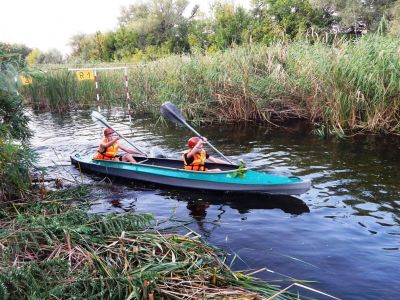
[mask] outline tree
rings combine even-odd
[[[117,60],[122,60],[125,58],[130,57],[134,54],[138,52],[139,49],[144,49],[146,44],[145,39],[146,35],[141,35],[136,31],[130,28],[129,29],[130,25],[124,26],[120,28],[115,32],[114,37],[114,43],[115,51],[112,57]]]
[[[121,10],[121,15],[119,19],[120,28],[116,31],[116,39],[118,56],[121,57],[121,53],[129,53],[133,54],[139,51],[146,51],[146,48],[154,52],[154,46],[163,47],[162,52],[180,53],[189,51],[188,33],[190,25],[190,21],[197,12],[198,6],[192,12],[191,16],[185,17],[183,14],[188,4],[188,0],[153,0],[147,3],[135,4]],[[127,41],[131,41],[130,45],[127,45]]]
[[[190,25],[188,29],[188,42],[190,49],[190,51],[199,50],[203,51],[208,49],[211,44],[210,37],[214,33],[211,22],[206,19],[199,19],[197,20],[193,20]]]
[[[103,44],[102,48],[103,50],[101,60],[110,62],[112,61],[114,56],[114,52],[116,51],[115,42],[115,34],[112,32],[107,32],[103,34],[102,44]]]
[[[59,50],[55,49],[51,49],[41,54],[43,55],[41,55],[39,58],[39,63],[44,64],[61,64],[63,61],[63,56],[61,52]]]
[[[32,50],[32,49],[24,45],[20,44],[12,44],[4,43],[0,42],[0,62],[11,61],[15,64],[22,68],[25,64],[25,60],[27,56]]]
[[[96,34],[84,35],[86,34],[78,34],[71,37],[69,45],[73,49],[71,54],[70,59],[77,59],[83,61],[100,61],[101,59],[100,55],[102,51],[98,52],[101,48],[99,50],[98,40],[96,40]]]
[[[253,0],[254,13],[260,22],[262,21],[268,24],[271,22],[290,38],[294,38],[299,34],[304,32],[312,27],[319,28],[324,28],[334,20],[327,17],[322,9],[314,9],[307,0]]]
[[[39,59],[42,54],[42,52],[38,49],[36,48],[32,50],[26,58],[26,63],[31,66],[35,64],[39,63]]]
[[[241,7],[235,7],[231,4],[219,2],[215,4],[214,9],[214,20],[213,27],[214,33],[212,39],[213,43],[217,49],[224,49],[232,45],[237,44],[242,44],[245,40],[245,34],[248,30],[251,19],[250,15]]]
[[[29,177],[29,170],[32,166],[34,156],[32,152],[26,144],[31,136],[31,132],[28,125],[29,119],[25,113],[21,95],[17,92],[17,88],[14,79],[18,77],[17,67],[19,66],[19,55],[11,56],[0,48],[0,200],[5,199],[13,199],[17,197],[21,197],[29,187],[30,180]]]
[[[51,64],[49,63],[59,64],[63,62],[63,56],[61,52],[60,51],[56,49],[52,49],[46,52],[42,52],[38,49],[33,49],[30,54],[26,57],[26,61],[28,65],[41,64]]]
[[[313,6],[329,11],[333,14],[337,15],[339,18],[338,24],[343,28],[351,27],[355,29],[360,26],[365,26],[369,31],[373,31],[377,30],[381,19],[385,14],[389,19],[393,19],[393,9],[398,1],[399,0],[356,0],[352,1],[344,0],[310,0]]]
[[[138,3],[140,4],[130,5],[127,7],[122,7],[121,10],[120,15],[118,18],[119,23],[120,27],[122,27],[126,26],[130,23],[134,22],[138,20],[145,19],[150,15],[150,5],[143,3]]]
[[[121,9],[121,14],[119,18],[119,28],[114,32],[110,32],[103,34],[100,31],[90,35],[80,34],[73,36],[70,41],[70,45],[72,49],[70,60],[97,61],[126,60],[130,60],[137,54],[141,57],[147,57],[142,55],[147,51],[152,52],[148,57],[158,57],[172,53],[179,53],[188,52],[190,48],[188,40],[189,22],[196,12],[198,7],[197,5],[189,18],[182,16],[188,4],[187,0],[153,0],[149,2],[131,5]]]

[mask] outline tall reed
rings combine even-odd
[[[368,35],[356,40],[348,40],[326,39],[317,37],[312,40],[301,40],[289,43],[279,43],[271,46],[251,45],[231,49],[211,55],[172,56],[153,62],[128,65],[129,69],[129,88],[131,96],[131,103],[136,111],[151,112],[158,115],[160,104],[165,101],[175,102],[183,109],[188,118],[213,122],[237,122],[244,121],[283,122],[293,118],[305,119],[326,128],[326,133],[341,134],[360,131],[394,133],[400,133],[399,116],[399,98],[400,88],[399,57],[400,41],[390,36],[376,35]],[[67,98],[75,98],[75,105],[95,105],[95,96],[93,90],[81,89],[85,82],[62,83],[68,90],[61,96],[62,89],[53,82],[64,80],[50,71],[45,78],[53,84],[42,85],[41,89],[55,89],[57,97],[53,96],[55,92],[46,91],[49,106],[57,107],[56,101],[50,102],[53,98],[62,99],[72,107],[71,101]],[[127,105],[122,71],[99,71],[99,81],[102,98],[101,105]],[[64,78],[74,81],[74,77],[64,74]],[[86,83],[93,88],[93,83]],[[48,78],[54,76],[54,81]]]

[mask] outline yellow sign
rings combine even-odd
[[[28,85],[32,84],[32,78],[27,76],[21,75],[19,77],[23,85]]]
[[[94,80],[94,74],[93,70],[81,70],[76,72],[77,80],[81,81],[84,80]]]

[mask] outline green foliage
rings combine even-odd
[[[74,107],[93,107],[97,104],[95,86],[93,81],[77,81],[75,72],[68,71],[64,66],[50,70],[46,73],[39,73],[35,74],[33,84],[24,88],[24,94],[30,101],[34,108],[39,109],[49,109],[55,111],[64,111]],[[125,105],[126,101],[126,96],[124,86],[123,70],[105,71],[98,72],[98,81],[101,93],[100,98],[101,105],[108,106],[115,104]]]
[[[40,50],[36,48],[35,50],[34,48],[26,58],[26,61],[29,66],[31,66],[38,63],[39,59],[39,58],[41,55],[42,54]]]
[[[0,42],[0,63],[8,63],[12,62],[16,67],[24,67],[25,63],[25,59],[27,56],[32,50],[28,47],[24,45],[12,44],[11,44]]]
[[[233,45],[239,45],[245,42],[246,34],[249,30],[249,26],[251,22],[251,16],[241,7],[235,7],[231,4],[223,3],[217,3],[214,7],[214,12],[213,33],[210,38],[211,40],[211,44],[217,49],[223,50],[232,46]]]
[[[366,30],[373,32],[377,32],[382,17],[386,16],[390,19],[394,19],[395,13],[393,13],[393,8],[398,4],[398,0],[359,0],[355,1],[341,0],[309,0],[316,7],[322,8],[331,13],[336,13],[339,17],[337,23],[342,27],[357,27],[359,23],[364,23],[366,26]]]
[[[30,138],[30,131],[28,126],[29,118],[25,115],[24,108],[22,101],[22,98],[18,92],[18,83],[15,78],[18,78],[18,73],[16,68],[18,57],[12,55],[11,57],[0,50],[0,136],[3,141],[19,140],[26,141]],[[14,60],[10,59],[14,56]]]
[[[271,22],[280,29],[281,32],[291,39],[305,32],[311,27],[328,29],[333,20],[325,15],[322,10],[314,9],[307,0],[259,0],[255,2],[256,8],[255,13],[260,21],[263,23],[267,22],[267,26]]]
[[[31,137],[31,132],[28,126],[29,119],[24,111],[24,106],[22,102],[22,97],[16,94],[5,91],[0,89],[0,133],[1,139],[9,141],[12,140],[19,140],[26,141]]]
[[[92,35],[77,35],[71,38],[71,44],[73,51],[70,60],[81,61],[108,61],[115,60],[122,61],[155,60],[173,53],[184,53],[190,50],[188,39],[190,18],[182,16],[188,4],[186,0],[157,0],[144,3],[135,4],[123,9],[119,18],[120,26],[115,32],[111,32],[104,34],[98,32]]]
[[[59,64],[63,62],[63,56],[60,51],[59,51],[56,49],[51,49],[46,52],[42,53],[41,54],[38,59],[36,63],[41,64]]]
[[[247,167],[244,161],[242,160],[240,160],[238,164],[238,169],[233,173],[233,177],[245,178],[246,177],[246,173]]]
[[[188,34],[188,43],[191,50],[191,52],[202,51],[206,50],[210,47],[211,43],[211,41],[209,41],[209,37],[213,31],[212,30],[212,26],[208,20],[200,19],[198,20],[194,20],[191,24]]]
[[[18,203],[18,210],[10,203],[0,206],[0,215],[6,216],[0,220],[0,243],[2,247],[0,254],[0,297],[18,299],[129,299],[168,298],[172,295],[181,299],[194,294],[201,294],[205,298],[223,298],[227,293],[234,298],[247,299],[276,294],[278,288],[239,273],[232,272],[219,256],[221,251],[187,235],[181,236],[172,233],[167,229],[160,232],[153,228],[155,222],[152,216],[147,214],[139,215],[130,213],[121,215],[89,215],[77,204],[89,198],[88,189],[83,186],[74,189],[51,193],[44,199],[32,199]],[[164,223],[163,227],[176,228],[176,223]]]
[[[103,49],[101,45],[99,47],[99,40],[98,35],[94,34],[87,35],[83,34],[78,34],[71,37],[69,45],[71,46],[72,52],[70,60],[74,59],[76,61],[81,62],[79,61],[91,62],[96,61],[100,61],[101,55],[101,50],[99,53],[99,49]],[[97,40],[95,39],[97,35]]]
[[[198,51],[208,53],[224,50],[236,45],[258,42],[269,45],[274,42],[293,40],[311,33],[331,33],[333,24],[341,32],[352,32],[361,28],[373,32],[380,30],[380,21],[385,15],[390,22],[391,32],[397,32],[398,1],[392,0],[369,0],[365,1],[329,0],[318,1],[314,0],[252,0],[252,9],[248,10],[222,1],[215,2],[210,16],[206,16],[198,11],[198,6],[194,7],[190,17],[183,14],[189,3],[185,0],[149,0],[149,1],[131,5],[122,9],[119,18],[119,28],[113,32],[103,33],[99,32],[87,35],[81,34],[73,36],[71,40],[72,52],[69,62],[107,62],[116,61],[131,62],[156,60],[172,54],[194,53]]]
[[[26,146],[6,143],[0,138],[0,199],[11,199],[17,197],[22,197],[25,191],[27,191],[30,187],[30,177],[29,170],[31,170],[33,166],[33,161],[36,155]]]
[[[5,53],[0,50],[0,200],[5,198],[10,199],[21,196],[29,187],[30,182],[29,171],[32,166],[34,155],[25,144],[31,136],[31,132],[28,125],[29,119],[25,113],[22,98],[17,91],[15,79],[18,74],[15,65],[18,65],[19,56],[11,56]]]

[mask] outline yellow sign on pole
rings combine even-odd
[[[24,75],[20,75],[19,77],[23,85],[28,85],[32,84],[32,78]]]
[[[77,80],[81,81],[86,80],[94,80],[94,74],[93,70],[81,70],[76,72]]]

